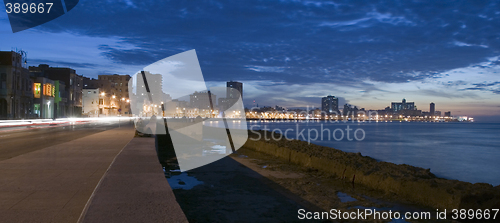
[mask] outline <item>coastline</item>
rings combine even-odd
[[[275,141],[256,140],[256,135],[249,130],[249,139],[243,147],[249,149],[277,157],[290,163],[327,173],[340,180],[352,183],[353,187],[358,185],[380,191],[386,194],[393,194],[402,200],[418,205],[442,209],[465,208],[490,208],[500,206],[500,185],[494,187],[490,184],[482,183],[471,183],[440,178],[431,173],[429,169],[425,169],[404,164],[399,165],[382,161],[378,161],[370,157],[357,153],[344,152],[336,149],[317,145],[298,140],[290,140],[283,139]],[[267,134],[271,138],[270,132],[258,131],[262,134]]]

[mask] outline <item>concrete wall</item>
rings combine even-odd
[[[390,194],[395,194],[405,200],[421,205],[440,209],[465,208],[498,208],[500,204],[500,186],[493,187],[492,185],[481,183],[472,184],[455,180],[449,180],[435,177],[429,170],[407,165],[397,165],[392,163],[380,162],[370,157],[363,156],[359,153],[349,153],[296,140],[290,141],[285,140],[275,141],[253,140],[250,133],[250,138],[243,147],[277,157],[301,166],[315,169],[329,173],[343,180],[351,182],[355,175],[354,183],[363,185]]]

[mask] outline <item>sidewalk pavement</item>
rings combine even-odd
[[[82,222],[98,223],[103,222],[181,222],[188,222],[186,217],[176,200],[175,196],[169,184],[164,175],[161,165],[159,164],[154,145],[154,138],[134,138],[123,150],[117,157],[97,188],[85,214]]]
[[[115,157],[134,136],[134,127],[125,127],[117,128],[91,135],[25,154],[9,159],[0,162],[0,222],[77,222],[89,198]]]
[[[0,162],[0,222],[76,222],[97,184],[115,157],[134,136],[134,129],[130,127],[121,127],[98,133],[25,154],[9,159]]]

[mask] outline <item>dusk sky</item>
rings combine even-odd
[[[196,50],[203,74],[209,86],[223,86],[225,81],[233,80],[244,82],[245,107],[251,107],[253,99],[260,105],[293,107],[320,106],[320,97],[332,95],[342,98],[341,103],[348,103],[369,109],[383,109],[393,101],[414,101],[419,110],[428,111],[430,102],[436,103],[436,111],[452,111],[452,115],[500,116],[500,5],[493,1],[484,4],[473,1],[357,1],[307,1],[293,0],[271,1],[181,1],[116,0],[100,1],[80,0],[79,4],[67,14],[38,27],[12,34],[6,12],[0,16],[1,50],[22,49],[28,52],[28,64],[33,66],[41,63],[74,68],[78,74],[95,78],[100,74],[133,74],[150,64],[169,56],[192,49]]]

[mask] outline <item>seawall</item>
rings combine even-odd
[[[500,185],[495,187],[485,183],[471,183],[454,180],[450,180],[436,177],[430,170],[403,164],[395,164],[376,160],[370,157],[363,156],[359,153],[350,153],[297,140],[288,140],[284,138],[280,140],[264,140],[264,134],[267,134],[267,139],[272,139],[270,132],[259,131],[249,132],[249,138],[244,147],[250,149],[280,158],[291,163],[329,173],[340,179],[350,182],[354,181],[354,185],[358,184],[381,191],[388,194],[394,194],[404,200],[420,205],[441,209],[468,208],[480,209],[500,207]],[[281,138],[278,134],[273,138]]]

